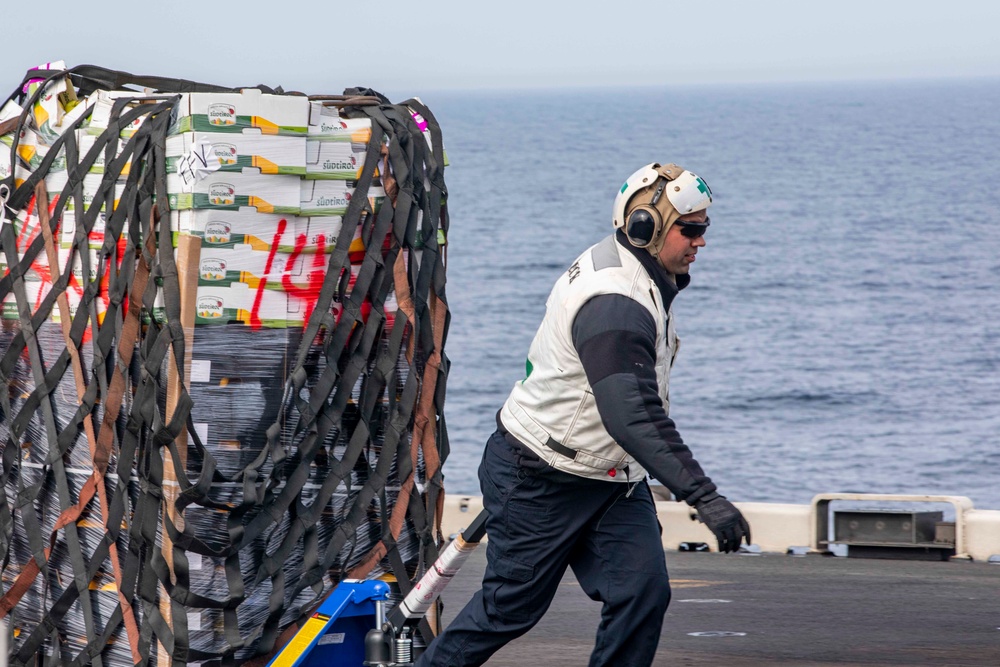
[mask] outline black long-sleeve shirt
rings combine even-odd
[[[673,421],[667,414],[659,394],[655,367],[656,355],[656,323],[648,310],[638,302],[621,295],[609,294],[594,297],[579,310],[572,328],[573,341],[592,389],[604,427],[616,442],[679,499],[692,504],[699,498],[714,491],[717,487],[704,472],[681,437]],[[669,311],[673,298],[691,279],[686,275],[676,275],[677,284],[646,250],[634,248],[619,231],[616,239],[626,252],[632,252],[652,277],[661,292],[665,310]]]

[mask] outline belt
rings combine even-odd
[[[526,452],[528,457],[539,458],[533,451],[510,434],[504,426],[500,417],[501,411],[497,411],[496,418],[498,432],[503,434],[510,444],[512,448],[523,453]],[[559,443],[550,436],[545,443],[545,446],[563,456],[575,461],[578,451]]]
[[[489,445],[498,456],[520,467],[535,471],[552,470],[551,466],[544,461],[532,450],[507,431],[500,418],[500,411],[496,413],[497,434],[502,435],[505,446],[498,441],[494,444],[494,438],[490,438]]]

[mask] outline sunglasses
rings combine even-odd
[[[674,222],[678,226],[681,234],[687,238],[692,239],[696,239],[702,237],[710,224],[710,218],[706,217],[705,222],[690,224],[680,221]]]

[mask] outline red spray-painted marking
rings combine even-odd
[[[16,250],[20,257],[41,233],[41,221],[39,217],[37,226],[30,224],[38,200],[33,194],[25,210],[25,217],[23,225],[16,243]],[[47,253],[40,253],[29,267],[40,277],[43,286],[47,284],[51,290],[52,276],[48,261]],[[39,289],[32,310],[36,313],[48,290]],[[50,208],[50,214],[54,211],[54,203]],[[57,223],[56,236],[59,231]]]
[[[305,303],[304,318],[308,322],[315,307],[324,281],[325,269],[325,236],[321,235],[317,236],[317,246],[312,262],[312,269],[308,272],[305,287],[292,283],[291,276],[293,267],[307,245],[308,240],[306,234],[300,234],[296,239],[295,246],[287,264],[289,269],[282,277],[282,284],[289,297],[303,300]],[[339,322],[340,312],[336,312],[336,317]]]
[[[326,236],[317,235],[310,270],[306,273],[304,283],[294,283],[292,277],[296,264],[303,255],[309,241],[307,235],[301,234],[296,237],[294,246],[281,279],[282,286],[289,297],[301,300],[304,306],[304,321],[308,322],[316,305],[324,283],[328,258],[327,253]],[[251,315],[251,326],[260,327],[259,311],[263,287],[263,281],[258,287],[258,292]],[[279,224],[279,233],[276,235],[266,267],[266,272],[269,276],[274,255],[284,228]],[[372,306],[367,295],[361,305],[361,315],[363,323],[368,321]],[[364,259],[364,250],[349,253],[350,264],[358,264]],[[343,312],[343,306],[335,301],[330,307],[338,324]],[[389,250],[391,238],[388,233],[383,244],[383,253]],[[352,272],[348,285],[348,293],[354,288],[356,277]],[[394,316],[387,316],[387,326],[391,329]]]
[[[287,220],[282,218],[279,222],[269,253],[268,258],[266,262],[264,275],[258,285],[257,291],[252,309],[250,315],[250,325],[253,330],[258,330],[262,326],[259,314],[267,279],[271,272],[275,256],[277,255],[280,242],[287,226]]]
[[[41,233],[41,218],[35,217],[37,200],[33,194],[25,209],[24,222],[16,240],[16,250],[20,257]],[[53,286],[53,271],[48,261],[48,253],[39,253],[29,268],[38,275],[43,288],[38,290],[32,309],[35,313]],[[97,296],[103,305],[103,311],[98,312],[106,312],[110,302],[109,292],[110,270],[118,271],[126,253],[127,240],[124,236],[118,239],[118,260],[112,263],[110,256],[104,260],[107,269],[103,272]],[[57,268],[70,272],[67,284],[67,294],[75,296],[78,308],[84,294],[84,286],[72,272],[72,267],[67,261],[67,266]],[[87,325],[82,338],[84,344],[92,339],[92,327]],[[99,232],[92,231],[88,238],[104,243],[104,235]],[[57,195],[49,204],[49,214],[53,214],[60,199]],[[54,238],[59,238],[62,219],[56,221],[56,226],[53,233]],[[126,294],[123,306],[127,311],[128,303],[128,295]]]

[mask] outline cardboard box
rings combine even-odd
[[[0,143],[0,180],[10,177],[14,170],[12,167],[10,157],[10,152],[4,144]],[[27,172],[18,167],[18,183],[24,180],[30,172]]]
[[[266,247],[262,244],[232,243],[234,236],[231,232],[226,243],[203,243],[200,257],[199,286],[221,285],[226,286],[239,282],[256,289],[263,283],[264,289],[280,291],[301,297],[312,292],[317,294],[325,279],[331,254],[334,250],[341,225],[341,217],[296,219],[297,225],[287,227],[276,245]],[[364,250],[359,227],[351,246],[353,257],[362,258]]]
[[[85,129],[77,130],[77,138],[79,146],[79,155],[81,160],[93,149],[97,141],[98,137],[89,133]],[[95,160],[89,168],[87,173],[94,174],[104,174],[106,168],[107,146],[105,145],[99,152]],[[124,145],[125,141],[121,139],[117,139],[115,145],[115,157],[119,156]],[[129,173],[131,168],[131,159],[123,167],[120,174],[122,178],[126,177]]]
[[[43,250],[32,264],[23,271],[23,278],[26,283],[31,282],[47,282],[51,284],[49,265],[46,254]],[[9,271],[9,266],[4,256],[0,256],[0,276],[6,276]]]
[[[177,109],[177,118],[171,129],[172,134],[194,131],[219,132],[240,134],[246,132],[273,135],[305,135],[308,129],[309,115],[309,100],[302,96],[264,94],[260,89],[248,88],[238,93],[192,93],[183,95]]]
[[[309,139],[306,145],[306,179],[334,179],[356,181],[360,176],[366,160],[366,148],[357,151],[354,144],[337,141],[321,141]]]
[[[52,275],[44,251],[24,274],[24,283],[30,311],[35,314],[52,288]],[[70,280],[65,291],[68,301],[70,316],[74,316],[81,301],[86,286],[82,278],[82,263],[79,256],[75,256],[71,271],[73,276]],[[11,291],[3,298],[2,319],[19,319],[15,293]],[[103,318],[109,303],[106,275],[97,298],[97,306],[99,321]],[[58,260],[61,274],[65,271],[69,261],[69,251],[60,250]],[[90,282],[96,277],[96,251],[90,250],[90,257]],[[48,318],[55,322],[61,322],[60,308],[54,302]],[[8,267],[0,261],[0,275],[5,275]]]
[[[167,185],[170,208],[174,210],[193,209],[236,210],[245,207],[255,208],[259,213],[273,213],[295,215],[299,213],[300,178],[296,176],[221,172],[214,172],[196,180],[188,180],[177,174],[167,174]]]
[[[97,265],[98,261],[97,250],[92,248],[88,248],[88,275],[84,281],[82,266],[82,261],[79,253],[74,254],[71,270],[73,277],[70,283],[74,283],[82,287],[86,283],[90,283],[95,281],[97,277]],[[65,272],[69,263],[71,249],[58,249],[58,260],[61,274]]]
[[[10,149],[13,145],[14,139],[14,130],[0,137],[0,179],[4,179],[10,176],[12,172],[11,157],[11,153]],[[6,103],[0,110],[0,123],[8,120],[12,118],[19,117],[23,109],[12,100]],[[22,175],[23,167],[19,166],[18,169],[19,173],[18,184],[26,177],[26,174]]]
[[[250,288],[246,285],[238,283],[234,285],[199,287],[197,292],[195,321],[197,325],[240,321],[244,311],[250,311]]]
[[[0,140],[0,180],[10,177],[14,170],[11,168],[11,155],[10,146]],[[17,157],[15,158],[16,166],[15,189],[21,185],[32,173],[31,169],[25,167],[22,161]]]
[[[62,195],[68,183],[68,175],[66,171],[50,173],[44,178],[49,198],[50,206],[54,207],[57,202]],[[84,209],[88,211],[103,183],[104,175],[100,174],[88,174],[83,178],[82,189],[82,194]],[[116,180],[114,190],[114,199],[109,210],[106,196],[99,209],[102,211],[115,210],[125,190],[125,182],[121,180]],[[75,197],[69,196],[63,211],[75,211],[76,207]]]
[[[69,271],[72,275],[66,290],[69,301],[71,314],[75,314],[77,306],[82,299],[85,283],[95,281],[97,274],[97,249],[101,244],[88,249],[89,260],[87,281],[83,279],[83,263],[78,253],[73,256],[73,265],[69,263],[71,252],[70,248],[57,247],[58,274],[62,275]],[[29,301],[32,305],[32,312],[36,311],[51,288],[54,275],[48,260],[47,251],[43,248],[35,257],[30,266],[24,272],[25,285],[29,285]],[[41,233],[40,220],[34,213],[28,215],[22,210],[14,222],[14,229],[18,255],[23,261],[23,253]],[[99,315],[103,315],[108,305],[108,271],[106,267],[102,280],[103,284],[99,291],[98,306]],[[4,300],[6,317],[17,317],[15,296],[11,291]],[[4,258],[0,256],[0,275],[6,275],[8,268]],[[59,322],[59,310],[54,305],[50,317]],[[56,232],[60,235],[62,222]],[[124,249],[124,239],[119,245]]]
[[[41,163],[43,156],[46,152],[47,146],[43,138],[31,129],[27,127],[22,127],[18,138],[17,155],[23,161],[24,165],[33,170]],[[13,145],[13,139],[12,135],[5,135],[4,142],[8,148]],[[10,150],[7,150],[7,159],[9,163]]]
[[[59,137],[60,132],[57,127],[63,119],[65,111],[61,98],[71,87],[68,83],[68,77],[62,76],[49,82],[37,99],[32,107],[31,112],[36,127],[48,144]],[[62,60],[51,63],[47,63],[37,68],[44,70],[65,70],[65,64]],[[29,82],[26,92],[31,96],[43,84],[44,78]]]
[[[91,94],[86,101],[85,105],[92,105],[93,109],[89,120],[85,125],[83,129],[87,134],[96,135],[102,134],[111,126],[113,113],[116,105],[123,105],[128,108],[132,108],[144,102],[160,102],[172,99],[174,95],[151,95],[133,91],[123,90],[114,91],[98,90]],[[120,136],[125,139],[132,137],[148,116],[143,114],[121,129]],[[124,109],[120,109],[118,116],[124,114]]]
[[[21,128],[16,152],[19,166],[19,174],[25,177],[39,167],[52,150],[42,137],[29,128]],[[0,163],[9,175],[9,169],[11,153],[10,149],[13,144],[13,134],[8,134],[0,138]],[[65,171],[67,167],[65,148],[60,148],[57,154],[49,164],[48,173]]]
[[[371,118],[357,118],[349,119],[341,117],[338,108],[331,106],[326,106],[321,102],[310,102],[308,134],[311,141],[319,139],[367,145],[370,140],[372,132]]]
[[[240,320],[243,324],[256,328],[285,328],[292,325],[289,320],[288,313],[288,297],[285,292],[260,288],[253,289],[247,286],[247,306],[245,312],[241,314]],[[202,288],[198,288],[200,297]]]
[[[307,324],[318,299],[319,293],[318,285],[307,285],[307,289],[288,293],[288,326],[302,327]],[[398,311],[398,304],[394,292],[390,291],[383,305],[383,309],[386,317],[385,332],[392,331]],[[366,296],[361,305],[360,312],[363,321],[367,323],[372,311],[372,304]],[[354,288],[361,267],[357,265],[352,265],[346,298]],[[340,297],[335,297],[331,304],[331,309],[334,314],[335,321],[339,322],[343,312]]]
[[[325,273],[321,272],[314,272],[306,282],[296,285],[296,289],[286,290],[288,319],[289,326],[305,326],[317,303]],[[360,271],[360,266],[352,265],[348,293],[353,287]],[[338,322],[341,315],[342,308],[336,296],[330,305]],[[362,314],[366,318],[371,305],[366,302],[362,307]]]
[[[340,216],[344,215],[355,189],[351,182],[336,180],[301,180],[301,216]],[[373,210],[377,211],[385,197],[385,192],[381,187],[373,185],[369,187],[368,195],[369,202]]]
[[[73,106],[67,110],[58,124],[56,129],[60,135],[72,129],[77,129],[87,123],[86,119],[81,122],[87,112],[87,105],[82,102],[75,102],[75,92],[71,86],[68,90],[73,94],[74,99]]]
[[[257,328],[284,328],[288,326],[287,297],[283,292],[261,288],[251,288],[248,284],[238,282],[225,285],[198,285],[195,303],[195,326],[209,326],[223,324],[240,324]],[[165,321],[162,293],[158,293],[154,303],[153,316],[159,321]]]
[[[104,183],[104,175],[98,174],[89,174],[83,178],[83,202],[85,210],[89,210],[97,195],[101,190]],[[100,208],[101,211],[113,211],[118,205],[125,191],[125,183],[123,179],[114,181],[114,198],[110,207],[106,196]],[[75,204],[71,198],[66,206],[67,210],[74,210]]]
[[[176,173],[178,160],[196,149],[200,151],[206,145],[209,152],[217,157],[221,165],[218,171],[269,174],[305,175],[306,171],[306,141],[304,137],[196,132],[189,132],[168,137],[166,142],[167,168],[168,173]]]
[[[19,165],[18,184],[27,178],[26,172],[35,171],[49,152],[49,144],[56,139],[68,126],[49,126],[47,122],[46,127],[51,137],[40,131],[36,131],[26,125],[22,126],[19,131],[17,153],[23,163]],[[10,175],[10,149],[14,142],[14,131],[0,137],[0,175],[0,179]],[[23,109],[11,100],[0,112],[0,122],[19,117]],[[65,150],[61,148],[59,153],[49,167],[49,171],[64,171],[66,167]],[[67,122],[74,122],[85,110],[81,110],[66,116]]]
[[[202,254],[217,248],[230,248],[246,244],[258,251],[267,252],[277,245],[277,252],[290,253],[294,251],[296,231],[301,223],[297,217],[258,213],[254,210],[245,208],[241,210],[195,210],[171,211],[170,221],[175,247],[179,233],[199,236],[202,240]]]
[[[335,246],[341,232],[343,221],[342,216],[320,216],[316,217],[299,217],[297,220],[296,237],[304,237],[305,253],[315,253],[325,248],[325,252],[329,252]],[[355,230],[355,239],[352,243],[350,251],[354,252],[356,243],[363,251],[363,245],[360,238],[360,225]]]
[[[64,250],[73,247],[77,230],[76,222],[78,218],[74,211],[64,211],[60,219],[58,229],[59,248]],[[93,250],[101,249],[105,243],[107,214],[102,210],[98,214],[88,235],[87,247]],[[116,241],[119,252],[119,258],[124,257],[128,231],[125,227]]]
[[[31,313],[35,313],[42,302],[51,290],[51,283],[38,280],[28,280],[27,276],[24,283],[28,302]],[[11,290],[3,299],[0,309],[0,317],[5,320],[19,320],[18,308],[15,293]]]
[[[292,267],[289,254],[281,252],[272,252],[256,250],[250,245],[241,244],[230,247],[207,247],[202,249],[199,265],[198,286],[226,286],[236,283],[245,283],[255,290],[263,282],[266,289],[283,290],[285,282],[292,279],[291,273]]]
[[[25,252],[29,247],[42,233],[40,219],[32,204],[29,208],[18,211],[11,223],[15,239],[15,250],[19,260],[23,260]],[[46,254],[43,248],[35,258],[34,263],[44,262],[47,268]],[[0,253],[0,263],[6,264],[6,253]]]
[[[23,108],[13,100],[8,100],[0,109],[0,122],[3,122],[12,118],[20,116],[23,112]]]

